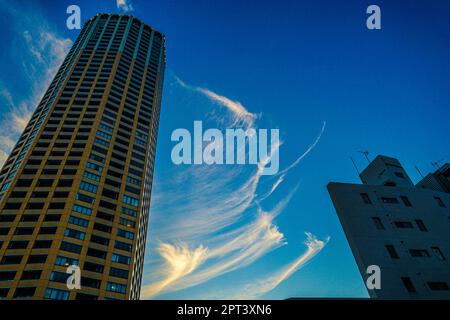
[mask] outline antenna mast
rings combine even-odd
[[[431,164],[434,168],[439,169],[439,165],[443,160],[444,162],[444,159],[440,159],[440,160],[433,162],[431,162]]]
[[[369,156],[369,151],[367,150],[363,150],[365,151],[357,151],[362,154],[363,154],[366,159],[367,159],[368,163],[370,163],[370,160],[368,154]]]

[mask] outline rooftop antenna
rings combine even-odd
[[[417,165],[415,165],[415,168],[421,177],[424,178],[423,174],[422,174]]]
[[[367,159],[368,163],[370,163],[370,160],[368,154],[369,156],[369,151],[365,150],[363,151],[357,151],[362,154],[363,154],[366,159]]]
[[[439,169],[439,165],[443,160],[444,162],[444,159],[440,159],[440,160],[433,162],[431,162],[431,164],[434,168]]]
[[[355,162],[351,156],[350,158],[354,166],[356,171],[358,174],[359,177],[360,173],[360,172]]]

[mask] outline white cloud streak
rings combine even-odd
[[[10,83],[4,80],[0,80],[0,98],[4,101],[8,111],[3,112],[0,122],[0,166],[4,163],[17,140],[19,136],[27,124],[33,112],[46,90],[71,46],[73,42],[69,39],[65,39],[58,36],[47,26],[43,17],[37,17],[35,13],[26,15],[21,11],[19,11],[2,3],[2,8],[15,19],[20,22],[14,25],[17,40],[19,38],[19,48],[23,54],[18,56],[22,61],[22,70],[29,85],[30,91],[23,95],[15,93],[14,96],[6,85]],[[30,16],[35,18],[31,20]]]
[[[131,0],[116,0],[116,2],[117,8],[121,10],[126,13],[130,12],[134,10]]]
[[[326,126],[326,121],[324,121],[322,125],[321,130],[316,138],[313,143],[309,146],[305,152],[296,159],[293,163],[283,170],[279,171],[276,175],[284,175],[290,170],[299,164],[315,147],[318,143],[322,136],[325,130]]]
[[[240,124],[246,124],[247,128],[253,128],[255,121],[259,116],[250,112],[238,101],[234,101],[224,96],[218,94],[208,89],[200,87],[195,86],[191,86],[186,83],[176,76],[174,76],[176,81],[183,87],[191,90],[196,91],[202,94],[208,98],[214,103],[226,108],[231,114],[233,118],[233,122],[230,126],[236,126]]]
[[[281,268],[272,275],[266,278],[246,284],[241,287],[226,290],[229,293],[224,293],[219,297],[233,300],[238,300],[257,299],[274,289],[296,272],[303,267],[326,246],[330,238],[328,237],[324,240],[320,240],[310,233],[306,232],[306,238],[305,243],[307,250],[289,264]],[[218,297],[213,294],[210,298]]]
[[[214,166],[200,165],[188,167],[177,173],[167,186],[161,186],[161,191],[155,188],[152,203],[153,220],[164,217],[164,222],[152,231],[151,235],[159,257],[148,263],[148,267],[152,272],[144,276],[144,285],[141,292],[142,298],[148,299],[154,298],[163,293],[177,291],[201,284],[227,273],[246,267],[273,250],[286,245],[285,239],[273,220],[284,210],[297,188],[293,189],[269,211],[263,211],[262,202],[274,193],[285,178],[287,170],[268,188],[261,182],[263,167],[269,163],[272,155],[281,145],[276,145],[267,158],[262,160],[250,174],[238,166]],[[249,112],[242,104],[203,88],[190,86],[175,76],[178,84],[187,89],[201,93],[213,103],[224,107],[229,116],[229,125],[243,124],[252,129],[257,116]],[[278,281],[272,280],[272,287],[279,284],[302,265],[305,258],[284,275],[279,273]],[[309,147],[302,157],[311,151],[317,143],[317,138],[316,143]],[[259,196],[257,191],[265,188],[264,196]],[[181,190],[175,186],[192,186]],[[312,258],[312,251],[306,257]],[[171,199],[170,204],[163,199]],[[266,283],[265,288],[271,287]]]

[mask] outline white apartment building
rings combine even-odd
[[[368,276],[366,272],[368,265],[378,265],[381,270],[381,289],[367,289],[371,298],[386,299],[450,299],[450,193],[434,190],[423,183],[419,186],[415,186],[398,160],[390,157],[380,155],[375,158],[360,175],[363,184],[357,184],[330,182],[327,187],[363,279],[365,283]]]

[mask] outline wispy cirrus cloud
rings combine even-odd
[[[278,271],[274,274],[264,279],[246,285],[242,288],[234,289],[232,294],[228,299],[256,299],[266,293],[273,290],[280,284],[305,265],[324,248],[330,239],[328,236],[325,240],[318,240],[313,234],[306,232],[307,240],[306,238],[305,243],[307,250],[292,262]]]
[[[202,93],[204,96],[208,97],[211,101],[228,109],[229,113],[233,118],[233,123],[232,121],[231,126],[236,126],[243,123],[249,128],[253,128],[255,120],[258,118],[258,115],[250,112],[238,101],[234,101],[222,95],[220,95],[208,89],[196,86],[191,86],[186,83],[176,76],[174,76],[176,81],[183,87],[188,89]]]
[[[294,188],[267,210],[266,199],[276,192],[290,170],[314,148],[323,132],[324,127],[312,145],[279,177],[265,177],[260,173],[270,161],[273,154],[281,145],[275,145],[266,159],[262,159],[257,167],[221,166],[200,165],[176,168],[176,172],[170,177],[166,177],[165,182],[155,183],[152,204],[152,218],[157,227],[151,228],[150,247],[155,246],[157,255],[147,262],[148,269],[153,271],[144,276],[144,285],[141,293],[143,298],[150,299],[164,293],[182,290],[201,284],[223,275],[245,267],[253,263],[268,253],[287,244],[285,237],[274,221],[289,203],[298,188]],[[221,106],[221,119],[213,119],[219,124],[231,126],[240,125],[252,130],[259,116],[250,112],[240,103],[206,89],[188,85],[176,76],[175,81],[183,88],[200,93],[215,105]],[[257,297],[271,290],[297,270],[323,248],[328,240],[320,241],[308,233],[308,247],[315,248],[297,258],[288,272],[274,271],[271,283],[261,284],[250,297]],[[223,119],[229,119],[224,124]]]
[[[306,239],[304,243],[306,246],[306,251],[299,256],[292,262],[280,268],[276,271],[269,275],[237,287],[224,289],[219,296],[217,293],[206,294],[205,297],[209,299],[222,299],[239,300],[256,299],[268,292],[272,291],[274,289],[280,284],[305,265],[324,248],[330,239],[329,237],[323,240],[318,239],[312,234],[306,231]]]
[[[131,0],[116,0],[116,2],[117,8],[125,12],[126,13],[130,12],[134,10]]]
[[[10,51],[11,59],[20,59],[22,70],[18,70],[23,74],[24,81],[29,84],[29,92],[13,92],[14,88],[11,82],[0,78],[0,98],[3,102],[4,107],[0,121],[0,165],[3,164],[31,116],[66,55],[72,44],[72,40],[60,37],[49,27],[44,18],[35,12],[25,12],[2,1],[0,5],[1,11],[12,21],[17,21],[12,25],[15,33],[16,45],[20,54]]]

